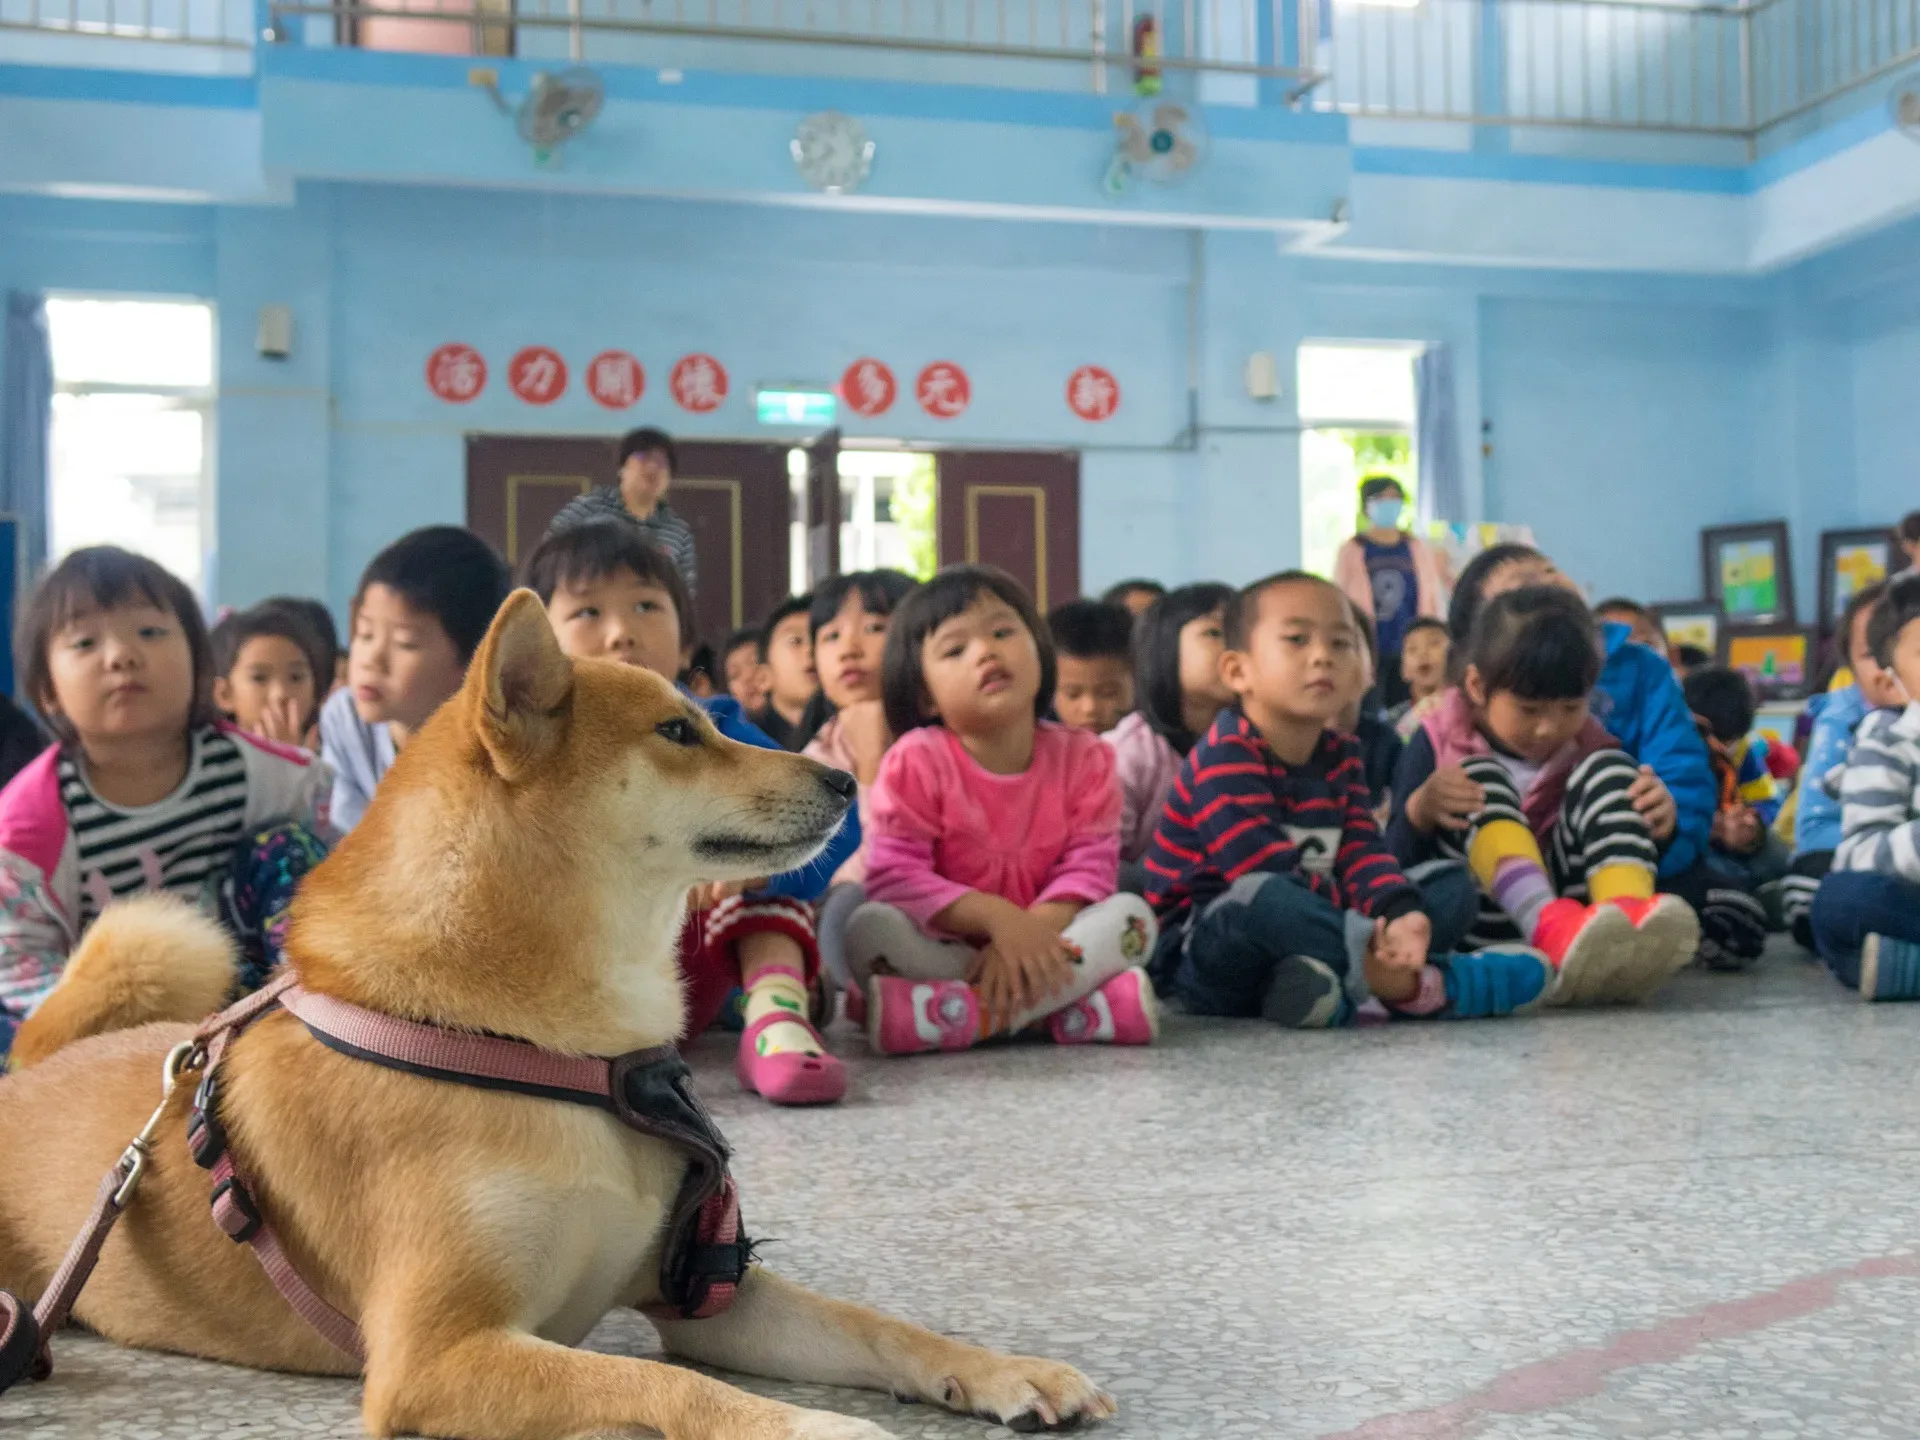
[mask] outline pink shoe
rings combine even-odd
[[[1158,1008],[1151,983],[1143,969],[1136,967],[1116,976],[1086,998],[1051,1015],[1046,1022],[1056,1044],[1104,1043],[1122,1045],[1147,1045],[1153,1043],[1158,1033]]]
[[[970,1048],[979,1038],[979,1011],[973,989],[964,982],[952,980],[926,981],[893,976],[874,976],[866,998],[868,1038],[874,1049],[882,1054],[897,1055]]]
[[[843,1012],[847,1020],[857,1027],[864,1028],[866,1024],[867,1012],[865,992],[856,985],[848,988],[843,994]]]
[[[816,1055],[796,1051],[759,1055],[756,1042],[761,1032],[773,1023],[807,1023],[788,1013],[771,1012],[743,1031],[737,1051],[736,1074],[742,1087],[780,1105],[806,1105],[835,1103],[845,1096],[848,1078],[843,1063],[825,1051],[825,1044],[811,1025],[807,1025],[821,1051]]]

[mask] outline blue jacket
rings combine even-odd
[[[1870,710],[1856,684],[1812,697],[1807,707],[1813,725],[1802,770],[1795,822],[1795,856],[1837,850],[1842,834],[1841,804],[1836,793],[1829,793],[1825,783],[1832,772],[1845,767],[1855,732]]]
[[[850,807],[839,829],[824,851],[807,864],[795,870],[773,877],[764,889],[755,893],[778,895],[812,902],[825,893],[834,873],[859,847],[862,836],[856,807]],[[783,749],[763,731],[746,718],[739,704],[728,695],[697,699],[722,735],[737,742],[773,750]]]
[[[1659,875],[1666,879],[1690,869],[1704,854],[1719,795],[1706,747],[1699,734],[1681,688],[1668,663],[1650,648],[1630,642],[1630,627],[1613,621],[1602,623],[1605,659],[1593,701],[1594,714],[1631,757],[1654,771],[1674,797],[1678,812],[1677,831],[1660,859]]]

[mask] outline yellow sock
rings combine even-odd
[[[1528,827],[1512,820],[1496,819],[1482,825],[1472,839],[1468,851],[1469,868],[1482,887],[1491,889],[1501,861],[1511,859],[1527,861],[1544,871],[1544,859],[1536,838]]]
[[[821,1049],[815,1033],[805,1022],[809,997],[803,981],[789,970],[767,967],[752,978],[747,990],[744,1021],[749,1028],[767,1014],[784,1017],[766,1025],[755,1038],[755,1047],[759,1055],[796,1052],[818,1055]]]
[[[1654,874],[1642,866],[1630,863],[1615,863],[1598,867],[1589,875],[1589,889],[1592,903],[1600,904],[1619,899],[1650,899],[1656,891]]]

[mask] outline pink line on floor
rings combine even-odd
[[[1380,1416],[1321,1440],[1468,1440],[1493,1415],[1538,1413],[1598,1394],[1612,1373],[1640,1365],[1670,1363],[1691,1354],[1706,1344],[1754,1332],[1832,1307],[1844,1281],[1920,1274],[1920,1255],[1898,1255],[1872,1258],[1851,1266],[1797,1279],[1772,1290],[1731,1301],[1713,1304],[1647,1328],[1620,1333],[1601,1346],[1578,1349],[1506,1372],[1478,1390],[1443,1406]]]

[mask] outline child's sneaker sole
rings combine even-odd
[[[1441,967],[1447,982],[1447,1017],[1460,1019],[1485,1018],[1525,1013],[1539,1006],[1554,983],[1554,969],[1544,953],[1525,946],[1498,946],[1452,957]]]
[[[1920,998],[1920,945],[1886,936],[1869,934],[1862,948],[1859,991],[1862,998],[1871,1001],[1894,1001]]]
[[[1685,901],[1671,895],[1659,895],[1634,926],[1639,943],[1613,974],[1611,992],[1603,998],[1620,1003],[1642,1003],[1689,963],[1701,944],[1701,928],[1698,916]]]
[[[1270,1022],[1290,1028],[1326,1028],[1340,1024],[1345,1006],[1345,997],[1340,979],[1328,965],[1310,957],[1296,955],[1287,957],[1277,965],[1262,1004],[1262,1016]]]
[[[1615,976],[1634,963],[1632,955],[1638,944],[1632,921],[1615,906],[1601,906],[1583,926],[1562,957],[1555,981],[1544,1002],[1552,1007],[1606,1003],[1616,985]]]

